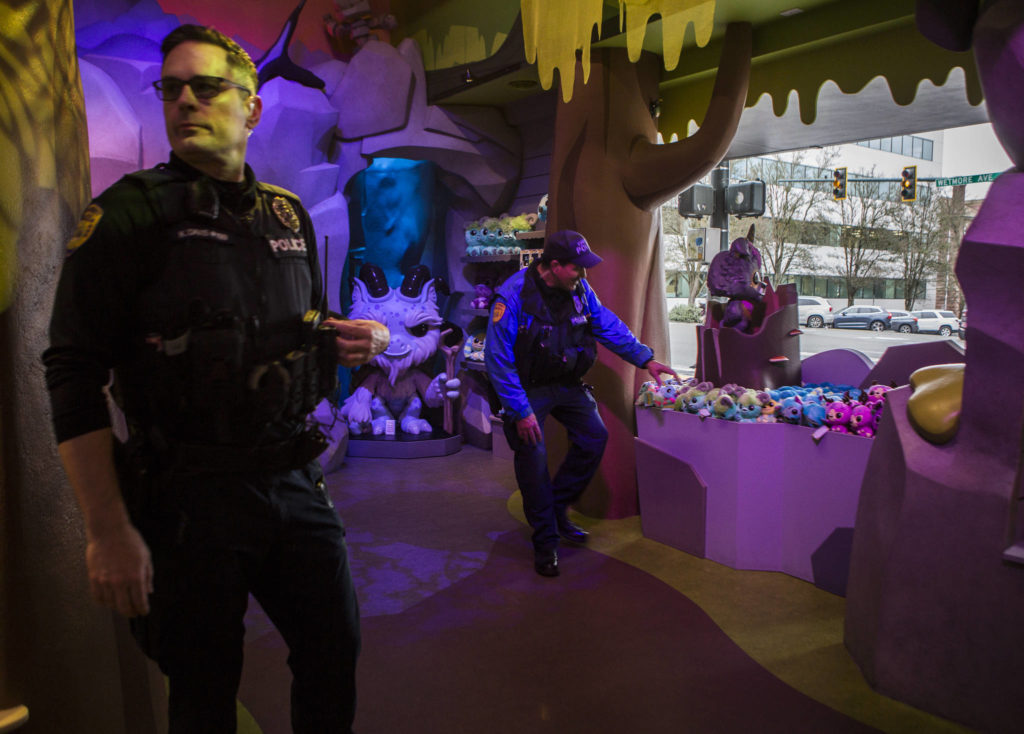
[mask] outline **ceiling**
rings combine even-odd
[[[970,54],[954,54],[931,44],[916,31],[911,0],[717,0],[711,41],[703,48],[696,46],[692,27],[687,30],[678,66],[663,73],[661,130],[666,139],[673,133],[683,137],[699,123],[708,101],[726,24],[736,21],[750,21],[754,29],[750,88],[746,108],[728,157],[733,158],[974,124],[988,120]],[[428,72],[428,92],[434,104],[506,105],[542,92],[535,64],[526,64],[521,25],[518,18],[502,47],[486,60]],[[626,46],[626,34],[619,29],[619,0],[604,0],[604,22],[592,39],[593,47]],[[661,55],[662,19],[649,21],[643,44],[644,50]],[[801,12],[781,15],[798,7]],[[490,0],[505,3],[519,0]]]

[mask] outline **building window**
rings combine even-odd
[[[934,142],[917,136],[907,135],[894,137],[877,139],[857,142],[857,145],[883,151],[926,160],[933,160]]]

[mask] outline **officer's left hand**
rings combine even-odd
[[[678,374],[670,367],[652,359],[647,363],[646,367],[648,371],[657,384],[661,386],[661,375],[668,374],[678,378]]]
[[[326,319],[324,323],[333,327],[337,332],[336,344],[338,351],[337,361],[341,366],[352,367],[364,364],[386,350],[390,340],[390,333],[386,326],[375,321],[363,320],[348,320]]]

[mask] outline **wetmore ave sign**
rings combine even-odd
[[[936,187],[965,185],[969,184],[990,182],[996,179],[1001,173],[995,173],[977,174],[944,178],[936,178],[935,183]]]

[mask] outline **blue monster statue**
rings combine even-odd
[[[384,272],[378,265],[363,264],[358,278],[353,278],[353,303],[348,316],[353,319],[367,319],[386,324],[392,336],[387,349],[353,375],[353,383],[358,385],[342,406],[340,414],[347,422],[351,434],[358,435],[369,432],[375,435],[383,434],[388,421],[395,420],[398,429],[408,434],[430,433],[434,428],[421,414],[423,407],[439,407],[445,398],[453,400],[459,397],[459,379],[451,379],[443,372],[431,378],[424,370],[440,348],[442,319],[438,309],[435,285],[426,266],[418,265],[408,272],[400,288],[389,288]]]
[[[719,252],[712,260],[709,266],[707,282],[709,294],[720,301],[726,300],[723,317],[720,322],[722,326],[729,327],[748,333],[754,329],[751,319],[754,305],[764,298],[765,285],[759,276],[762,263],[760,252],[753,244],[754,226],[750,226],[747,236],[734,239],[728,251]]]

